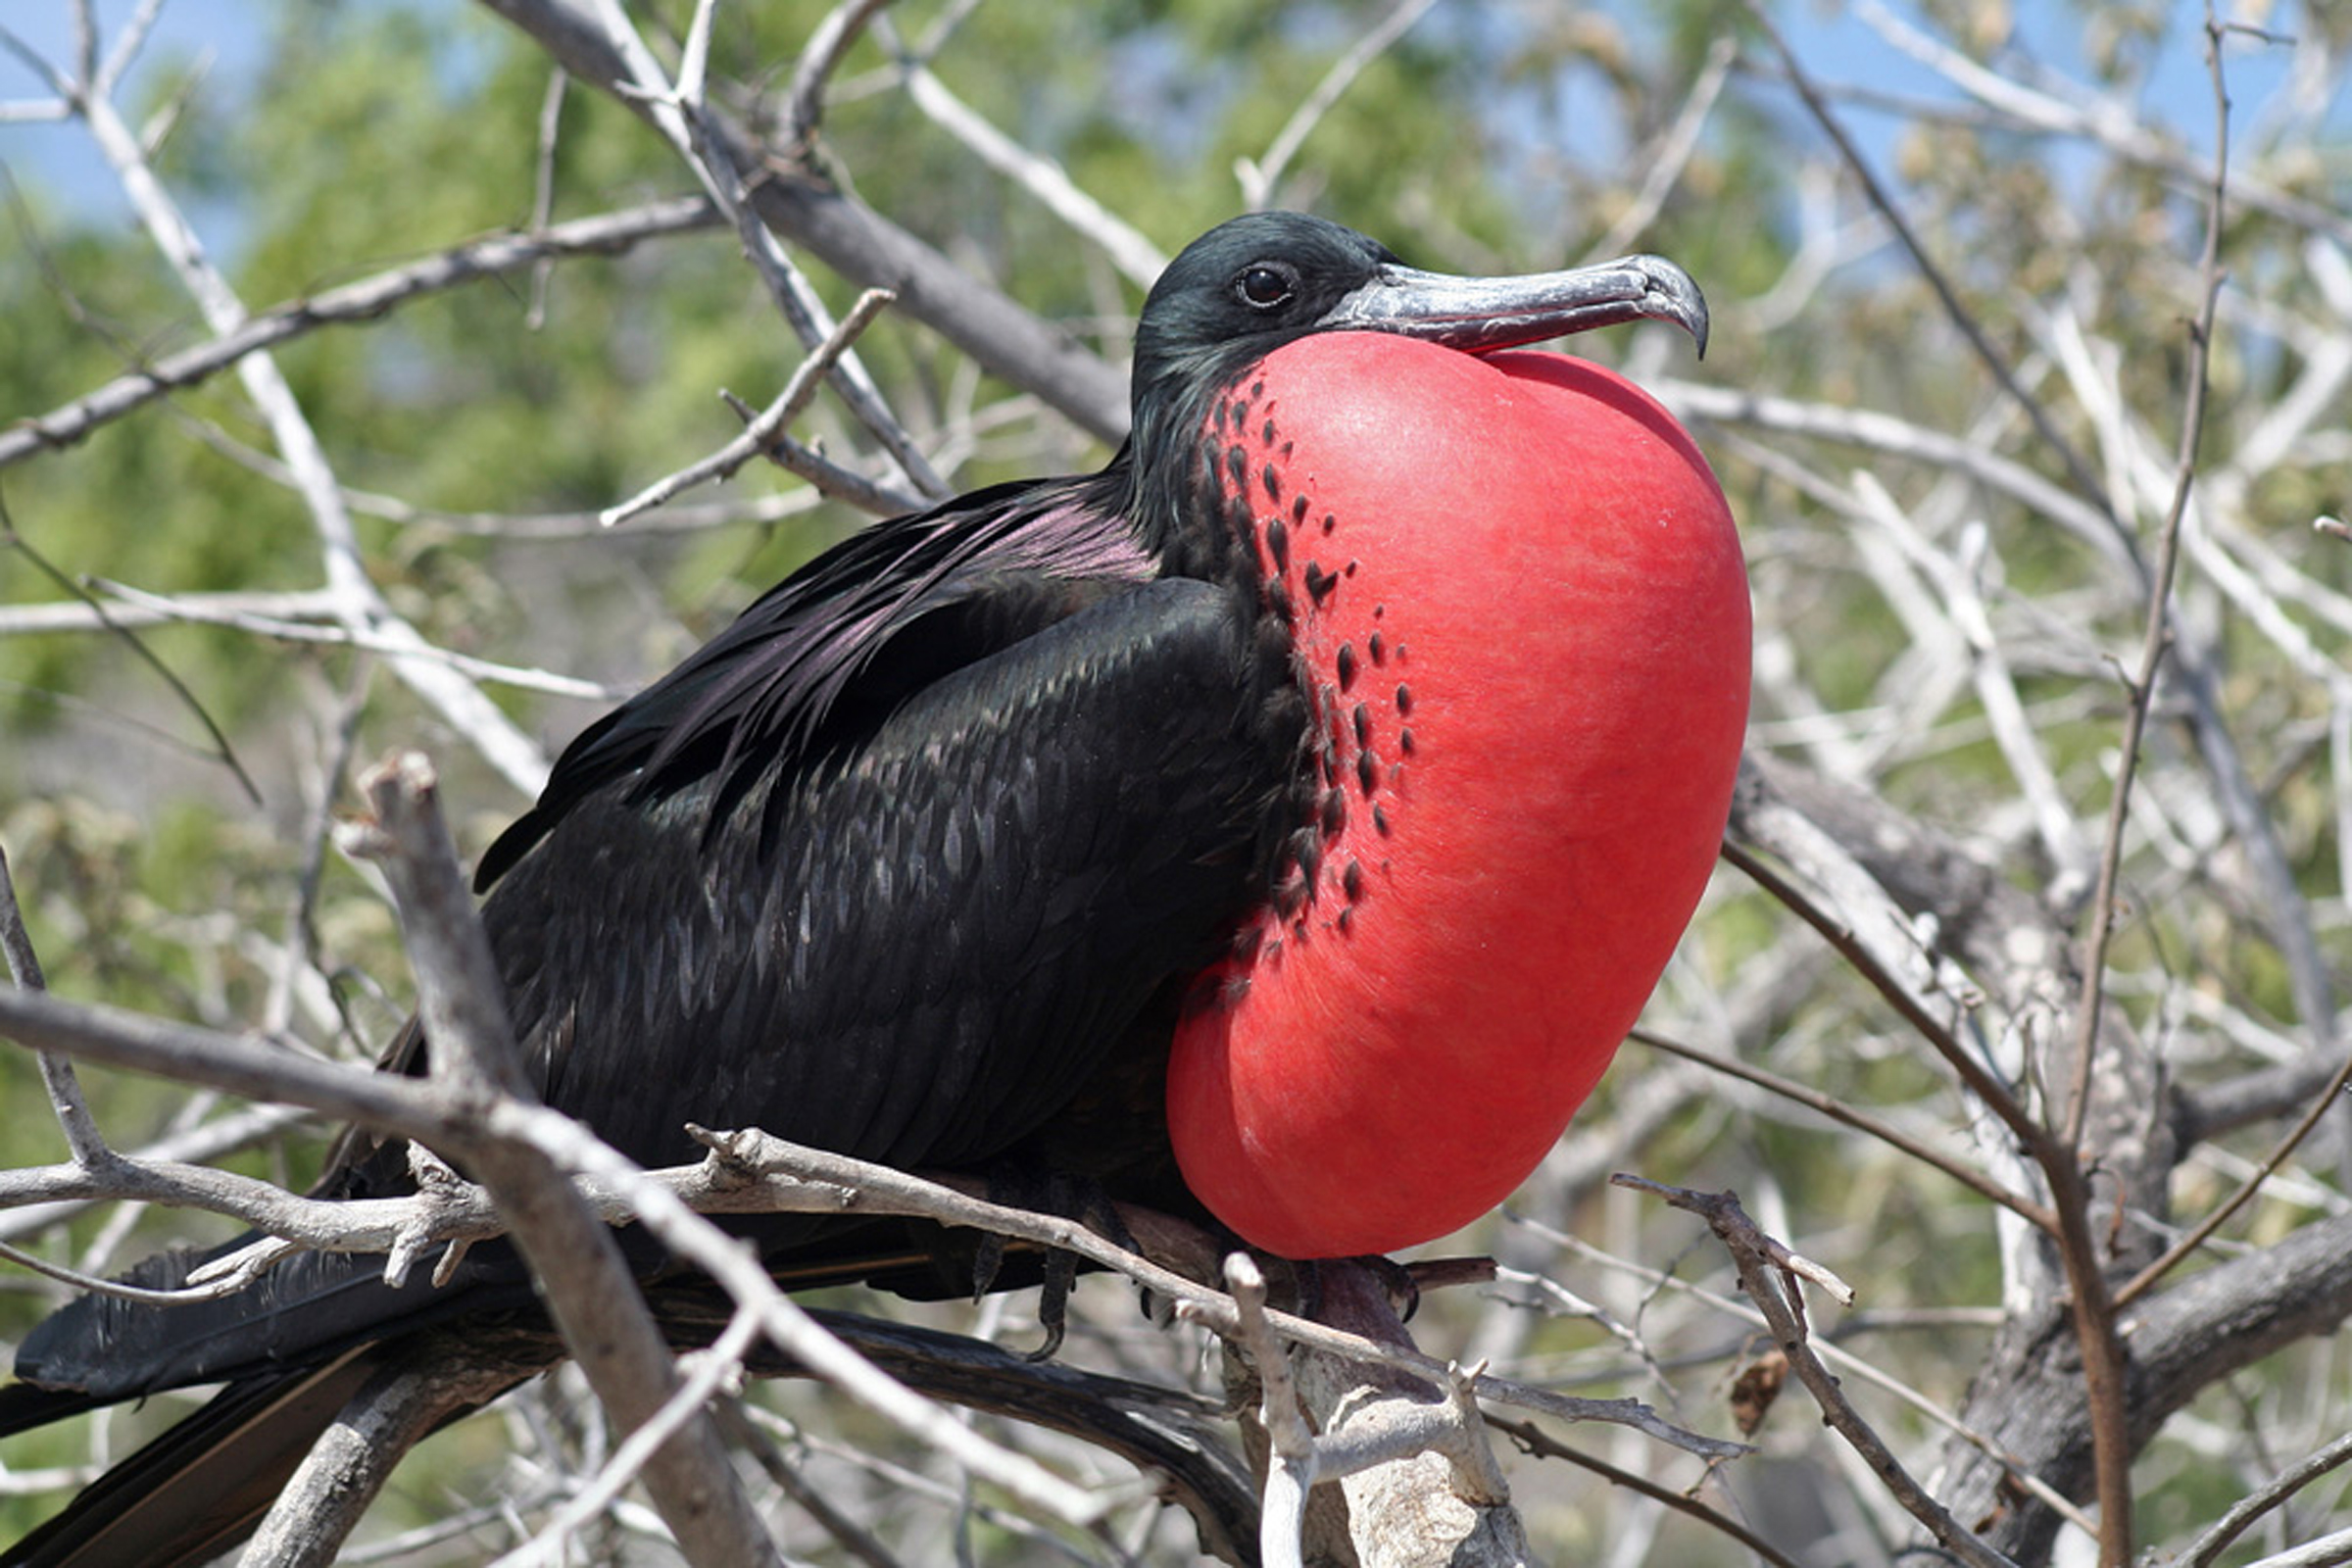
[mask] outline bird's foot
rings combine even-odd
[[[1131,1251],[1136,1246],[1106,1190],[1099,1182],[1062,1173],[1005,1166],[988,1176],[989,1200],[1078,1223]],[[1060,1249],[1045,1249],[1041,1262],[1039,1318],[1046,1340],[1026,1357],[1036,1363],[1055,1356],[1066,1336],[1068,1302],[1079,1271],[1080,1257]],[[973,1258],[972,1277],[975,1298],[995,1288],[1007,1256],[1007,1239],[997,1234],[984,1236]]]
[[[1419,1284],[1407,1266],[1384,1254],[1363,1254],[1344,1258],[1309,1260],[1290,1265],[1295,1277],[1298,1314],[1311,1319],[1318,1317],[1323,1290],[1323,1272],[1327,1267],[1349,1264],[1368,1273],[1380,1285],[1399,1322],[1409,1321],[1417,1310],[1420,1298]]]

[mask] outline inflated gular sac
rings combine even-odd
[[[1211,422],[1210,438],[1243,454],[1219,467],[1255,515],[1260,564],[1293,614],[1298,658],[1314,703],[1323,800],[1298,872],[1177,1037],[1169,1083],[1170,1129],[1188,1185],[1227,1223],[1255,1245],[1292,1257],[1382,1252],[1454,1230],[1499,1202],[1532,1170],[1596,1083],[1658,978],[1705,885],[1727,817],[1748,702],[1750,616],[1740,547],[1720,488],[1687,432],[1646,394],[1607,370],[1558,355],[1519,352],[1477,358],[1395,336],[1343,332],[1281,347]]]

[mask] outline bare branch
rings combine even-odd
[[[627,72],[614,87],[637,101],[735,226],[745,254],[769,290],[770,296],[806,348],[813,352],[836,332],[828,308],[747,201],[748,187],[743,172],[755,166],[742,159],[704,97],[701,69],[706,56],[695,47],[694,38],[707,40],[708,11],[700,8],[683,69],[693,77],[672,85],[615,0],[600,0],[597,15]],[[944,497],[947,487],[889,410],[854,349],[845,345],[835,350],[825,374],[847,407],[892,455],[910,483],[925,495]]]
[[[899,54],[902,83],[916,108],[968,148],[984,163],[1021,187],[1072,229],[1103,251],[1123,275],[1140,288],[1149,288],[1166,265],[1167,257],[1140,232],[1078,187],[1056,162],[1025,149],[954,94],[921,59],[902,49],[886,19],[877,19],[876,34]],[[1425,5],[1432,0],[1410,0]]]
[[[88,80],[90,93],[99,97],[113,97],[144,45],[163,8],[164,0],[141,0],[132,15],[124,22],[103,63]]]
[[[673,198],[623,212],[571,220],[533,234],[495,235],[386,272],[270,308],[218,333],[212,340],[165,357],[51,412],[14,422],[0,432],[0,468],[42,452],[65,448],[169,392],[193,386],[257,353],[289,342],[322,326],[375,321],[406,302],[555,258],[619,254],[646,240],[710,228],[718,221],[714,209],[701,198]]]
[[[2207,1568],[2228,1546],[2263,1516],[2290,1499],[2296,1493],[2352,1460],[2352,1434],[2329,1444],[2275,1477],[2264,1486],[2238,1500],[2175,1560],[2176,1568]]]
[[[536,794],[548,771],[545,756],[476,686],[436,662],[415,657],[429,646],[409,622],[394,612],[368,576],[326,454],[274,361],[265,352],[251,352],[236,360],[238,374],[269,423],[280,454],[295,472],[320,543],[325,574],[347,623],[392,638],[409,652],[392,658],[392,667],[425,700],[437,708],[504,775],[527,793]],[[92,98],[79,105],[85,122],[155,242],[217,334],[236,331],[248,320],[244,308],[150,168],[144,152],[108,100]]]
[[[1754,0],[1748,0],[1746,12],[1778,51],[1790,82],[1816,122],[1830,137],[1871,204],[1897,236],[1951,321],[1969,343],[1982,364],[2034,423],[2037,435],[2060,460],[2081,496],[2113,514],[2103,487],[2081,454],[2057,427],[2046,409],[2024,386],[1942,270],[1932,258],[1923,243],[1816,90],[1809,77],[1765,9]]]
[[[45,1051],[36,1056],[45,1087],[75,1164],[85,1168],[106,1163],[113,1156],[92,1115],[70,1059]],[[45,976],[25,926],[16,895],[5,847],[0,847],[0,951],[4,951],[12,982],[21,990],[37,993],[45,989]]]
[[[758,181],[747,198],[775,232],[807,248],[860,286],[889,288],[898,295],[903,309],[1008,381],[1035,393],[1090,432],[1109,441],[1124,435],[1127,421],[1124,376],[997,291],[964,273],[930,247],[868,209],[797,173]],[[568,0],[483,0],[484,4],[537,39],[576,77],[614,95],[643,115],[651,111],[619,90],[634,78],[603,29]],[[742,155],[738,134],[714,115],[720,142],[737,169],[752,167],[756,161]]]
[[[411,1448],[455,1414],[490,1401],[526,1375],[496,1346],[483,1345],[478,1335],[453,1332],[430,1335],[386,1356],[380,1365],[355,1362],[344,1376],[331,1368],[322,1376],[334,1394],[344,1395],[347,1401],[270,1508],[240,1562],[247,1568],[323,1568],[340,1559],[339,1547]]]
[[[461,1124],[487,1120],[527,1091],[504,1002],[504,989],[436,806],[432,772],[421,757],[413,753],[374,769],[361,784],[375,816],[338,834],[347,849],[378,859],[394,889],[418,980],[420,1020],[430,1040],[433,1086],[447,1096]],[[622,1424],[634,1428],[660,1420],[681,1381],[609,1228],[570,1188],[544,1147],[475,1135],[457,1145],[512,1220],[518,1247],[532,1267],[548,1308],[604,1403]],[[717,1565],[769,1561],[774,1549],[731,1467],[714,1422],[701,1407],[646,1460],[645,1483],[690,1562]]]
[[[439,662],[472,679],[593,702],[611,702],[627,695],[627,691],[548,671],[502,663],[430,646],[416,651],[407,639],[346,624],[322,625],[275,616],[264,610],[222,604],[206,596],[154,595],[122,583],[101,580],[97,587],[159,623],[176,621],[221,625],[287,642],[348,647]],[[275,596],[299,612],[308,607],[333,613],[338,607],[327,594]],[[53,630],[66,616],[51,616]],[[120,624],[109,611],[106,618]]]

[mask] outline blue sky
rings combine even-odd
[[[1845,5],[1796,0],[1783,7],[1784,26],[1809,69],[1824,83],[1853,83],[1936,102],[1955,103],[1960,96],[1932,72],[1886,44]],[[258,62],[263,7],[255,0],[167,0],[146,62],[210,59],[208,92],[233,94]],[[113,181],[77,125],[0,124],[0,164],[80,215],[102,221],[122,208]],[[2157,58],[2139,94],[2138,110],[2200,149],[2212,145],[2211,95],[2191,25],[2179,28],[2180,42]],[[2016,35],[2033,55],[2068,75],[2083,75],[2078,49],[2082,10],[2062,0],[2017,0]],[[2228,66],[2239,132],[2256,122],[2288,77],[2290,50],[2245,38],[2231,43]],[[72,34],[70,0],[13,0],[0,10],[0,24],[45,56],[71,56]],[[1849,104],[1840,113],[1865,147],[1875,153],[1886,147],[1897,122],[1887,115]],[[43,97],[38,78],[14,55],[0,54],[0,102]],[[2352,141],[2352,96],[2339,77],[2328,123],[2334,133]],[[132,0],[98,0],[101,19],[111,32],[132,9]],[[457,15],[466,0],[368,0]],[[2292,3],[2266,7],[2269,24],[2290,34],[2300,13]],[[2202,15],[2201,3],[2174,0],[2184,23]],[[1642,14],[1630,0],[1611,0],[1627,16]],[[1915,16],[1903,0],[1888,0],[1897,16]],[[207,235],[214,244],[233,243],[232,232]],[[212,222],[233,227],[233,215],[214,214]]]

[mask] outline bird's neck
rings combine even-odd
[[[1208,429],[1255,384],[1263,348],[1227,344],[1152,370],[1139,361],[1131,436],[1105,473],[1120,472],[1125,492],[1124,510],[1146,549],[1161,564],[1161,574],[1233,584],[1256,594],[1264,580],[1253,543],[1254,517],[1247,500],[1237,500],[1225,466],[1228,443]]]

